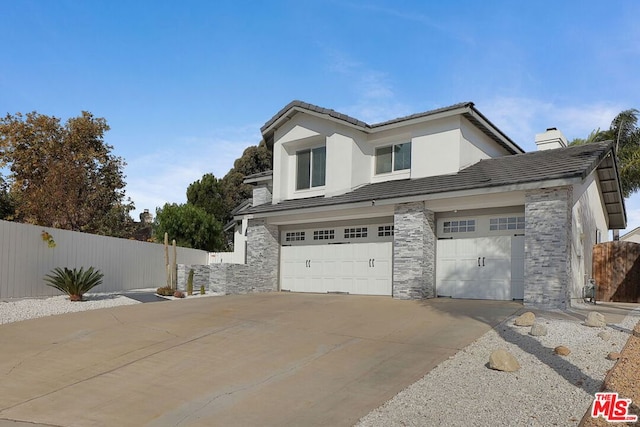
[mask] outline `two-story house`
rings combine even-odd
[[[275,115],[261,129],[263,137],[273,148],[273,172],[246,178],[257,185],[251,207],[238,212],[236,218],[246,232],[246,265],[217,265],[212,272],[216,282],[229,284],[237,291],[283,291],[385,295],[407,299],[437,297],[521,300],[527,305],[543,307],[566,307],[572,299],[580,298],[583,285],[591,276],[591,246],[607,237],[609,229],[625,229],[626,218],[612,143],[598,143],[567,148],[566,138],[555,128],[536,136],[538,151],[526,153],[468,102],[372,125],[329,109],[294,100]]]

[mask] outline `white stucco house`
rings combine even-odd
[[[535,136],[538,150],[528,154],[468,102],[371,125],[335,111],[294,100],[268,120],[261,130],[264,140],[273,147],[273,171],[246,178],[256,185],[252,204],[235,212],[246,264],[236,265],[224,264],[212,265],[212,283],[240,292],[261,291],[322,292],[382,295],[405,299],[441,297],[510,300],[523,300],[525,305],[547,308],[563,308],[581,296],[582,288],[591,275],[592,245],[607,238],[609,229],[625,229],[626,216],[612,144],[607,142],[570,147],[561,132],[553,128]]]

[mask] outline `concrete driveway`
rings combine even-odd
[[[522,309],[521,304],[509,302],[458,300],[399,301],[386,297],[273,293],[196,299],[127,306],[43,318],[0,326],[0,425],[22,426],[22,422],[58,426],[193,426],[326,426],[353,425],[359,418],[380,405],[504,319]]]

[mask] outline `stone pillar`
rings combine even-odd
[[[278,230],[277,226],[267,224],[263,219],[248,220],[247,237],[247,264],[227,264],[221,263],[208,265],[211,271],[209,288],[214,292],[230,294],[242,294],[256,292],[278,291],[279,253]]]
[[[255,271],[260,283],[256,283],[255,287],[261,290],[270,290],[274,291],[278,290],[279,250],[278,226],[267,224],[265,220],[259,219],[254,219],[248,221],[247,236],[247,265]]]
[[[393,289],[392,294],[394,298],[403,299],[412,299],[431,298],[435,297],[435,272],[436,238],[434,213],[426,209],[423,202],[413,202],[396,206],[394,214],[393,278]]]
[[[572,186],[526,191],[525,196],[525,240],[524,305],[544,309],[563,309],[569,306],[569,293],[571,286],[571,247],[572,225],[572,207],[573,203]]]

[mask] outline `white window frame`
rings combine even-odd
[[[516,231],[525,229],[525,218],[522,214],[517,216],[509,216],[491,217],[489,220],[489,232],[502,231]]]
[[[304,191],[312,189],[323,188],[326,184],[326,173],[327,169],[326,158],[326,146],[323,145],[299,150],[296,151],[295,156],[295,171],[294,182],[296,191]],[[321,184],[316,183],[314,186],[314,157],[319,149],[324,149],[324,164],[323,179]],[[299,156],[304,153],[309,153],[309,162],[308,166],[309,172],[308,180],[309,186],[300,187],[299,177],[300,173],[299,169],[300,163]]]
[[[401,143],[376,147],[374,154],[374,175],[382,175],[411,170],[412,160],[411,156],[412,142],[410,141]],[[404,145],[409,145],[409,166],[400,169],[396,169],[396,148]],[[378,167],[379,151],[384,149],[390,149],[391,153],[391,169],[387,171],[378,172]]]
[[[453,219],[447,220],[443,222],[443,234],[448,235],[460,233],[474,233],[477,231],[478,223],[475,218],[461,218],[459,219]]]

